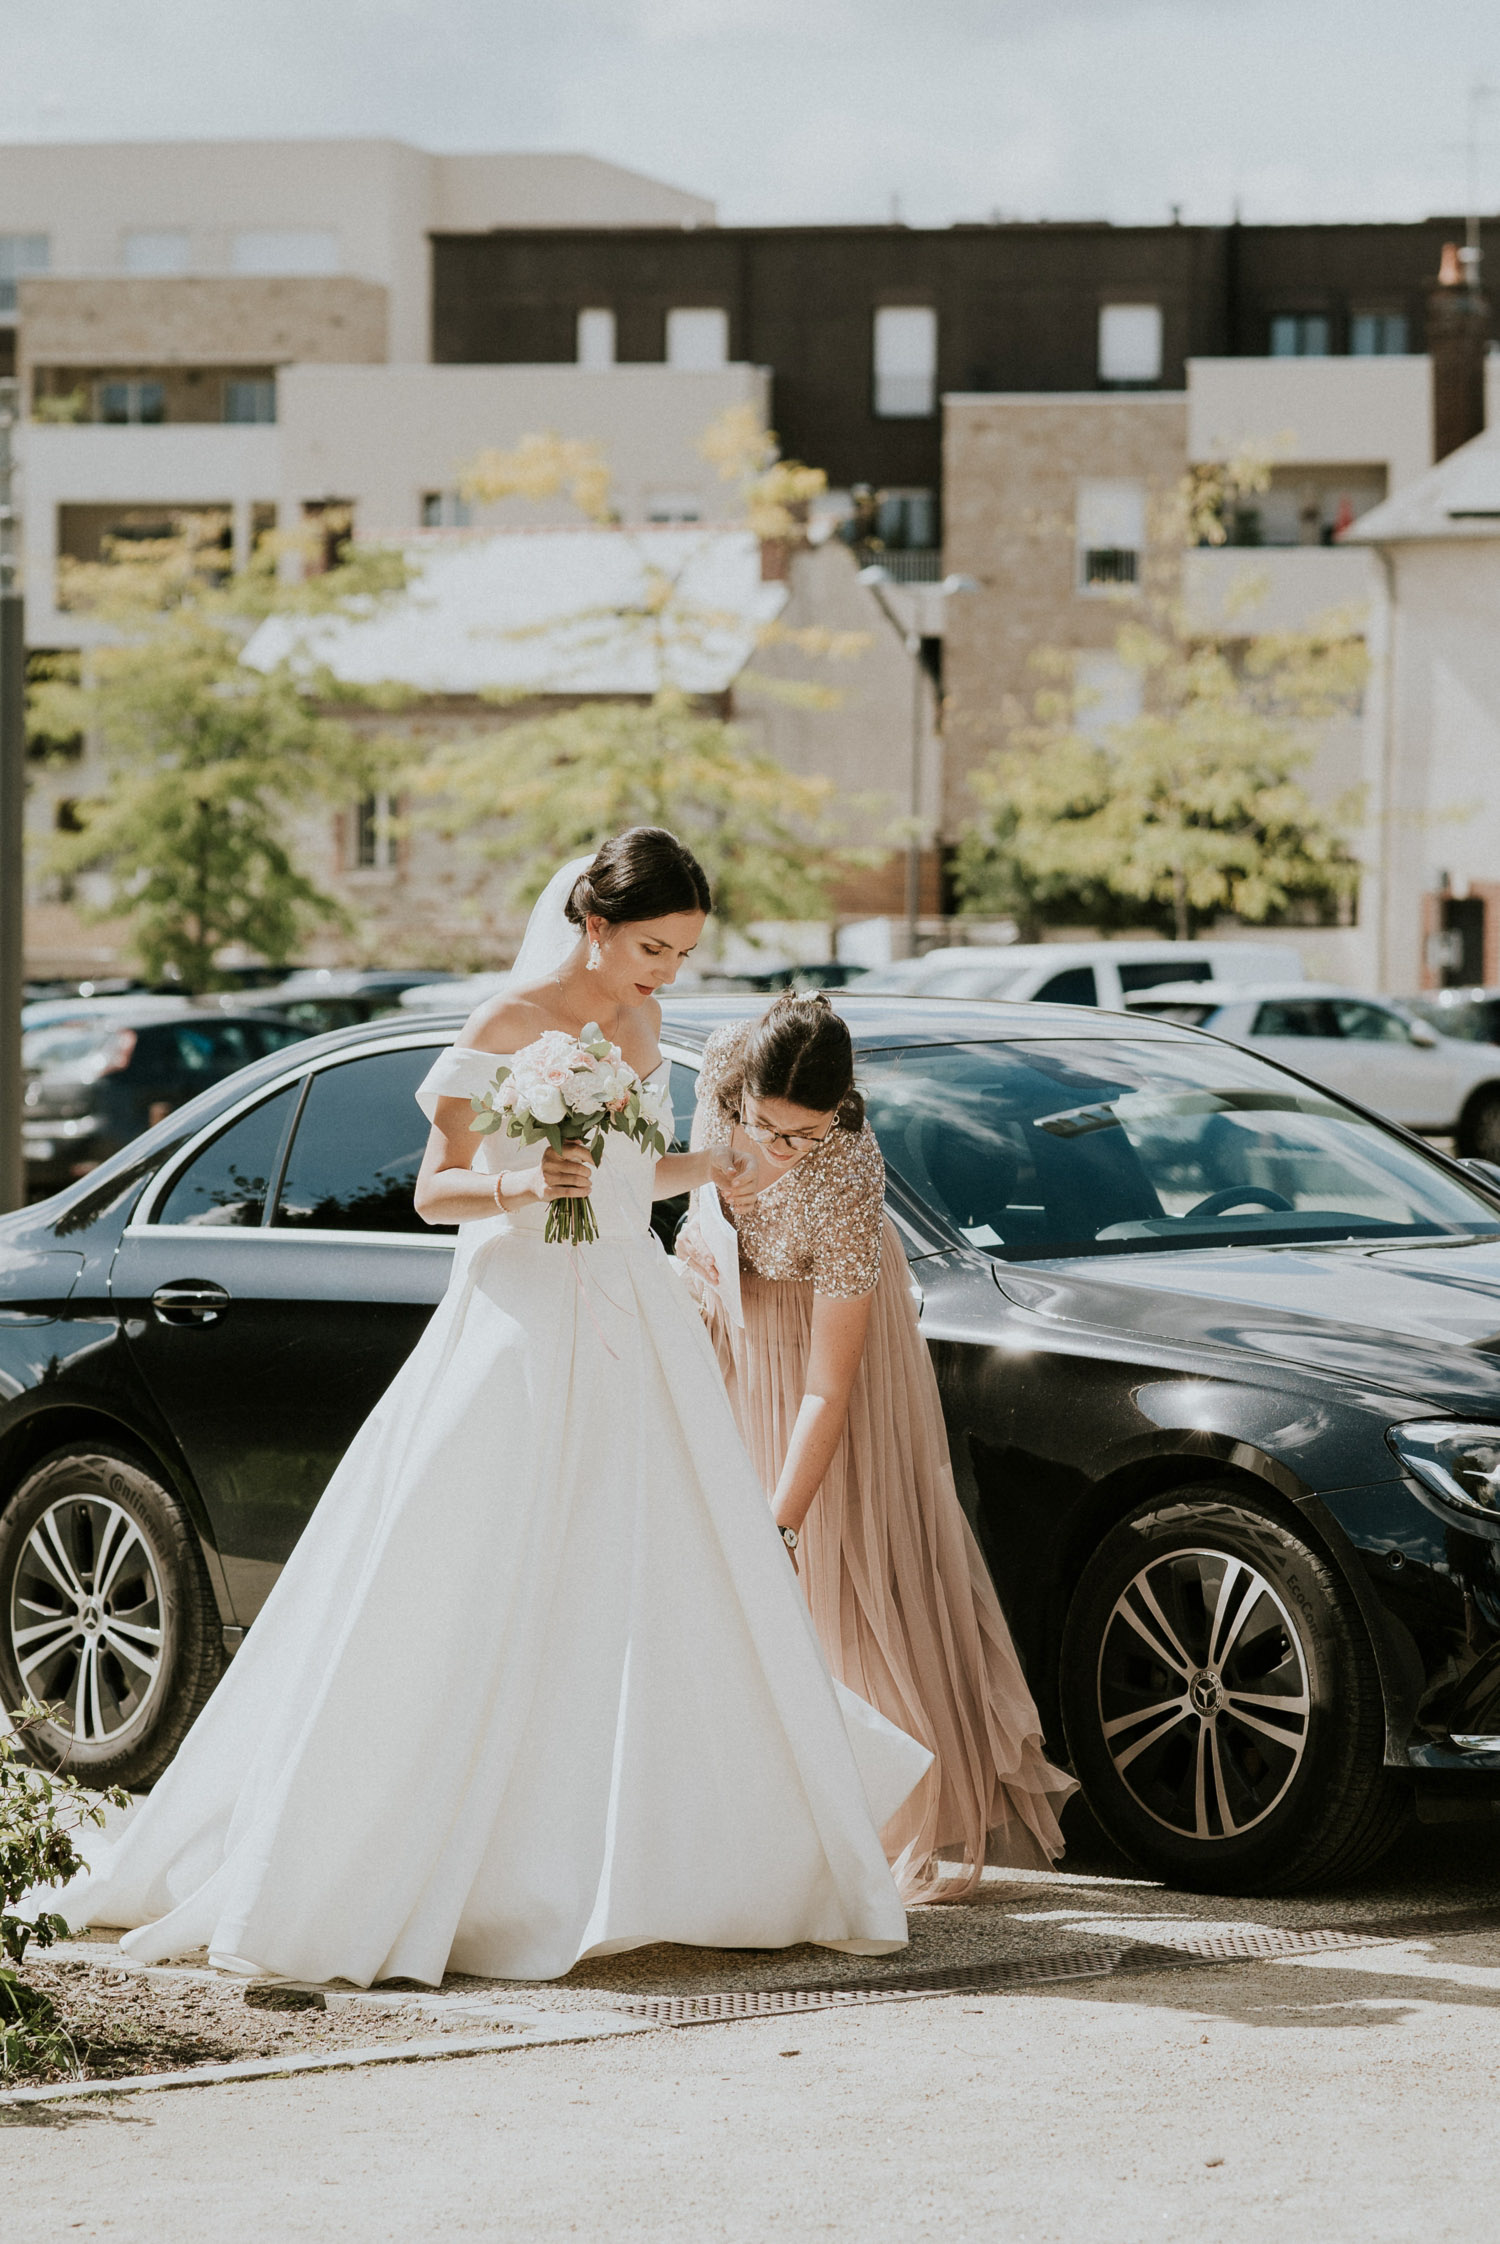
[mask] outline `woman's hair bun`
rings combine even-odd
[[[836,1112],[840,1127],[857,1131],[864,1121],[864,1102],[855,1088],[853,1047],[849,1029],[824,990],[782,992],[751,1030],[745,1049],[743,1080],[755,1096],[784,1100],[813,1112]]]
[[[576,882],[564,910],[568,922],[581,929],[590,915],[614,924],[639,921],[713,909],[708,879],[697,859],[675,835],[661,827],[637,826],[605,841]]]

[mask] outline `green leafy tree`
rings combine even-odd
[[[592,700],[558,713],[494,723],[430,753],[404,777],[407,788],[432,802],[424,821],[450,835],[464,835],[475,853],[515,869],[518,899],[533,898],[562,857],[582,852],[624,826],[641,822],[666,824],[692,846],[710,875],[719,921],[740,928],[757,919],[824,918],[833,874],[873,853],[836,849],[828,827],[834,789],[827,781],[797,777],[751,746],[743,727],[701,706],[687,687],[705,659],[745,640],[746,617],[705,605],[693,583],[696,544],[689,539],[674,570],[642,546],[638,587],[628,600],[558,616],[511,636],[544,639],[557,692],[598,666],[601,655],[648,652],[658,689],[650,700]],[[760,540],[791,547],[804,536],[809,505],[826,485],[821,472],[779,458],[775,439],[748,409],[732,409],[705,431],[699,448],[734,488],[741,519]],[[618,521],[607,462],[594,446],[546,434],[527,436],[512,452],[486,451],[464,472],[463,489],[480,502],[565,497],[586,519],[605,527]],[[815,663],[851,660],[869,644],[865,634],[788,628],[772,619],[753,633],[757,645],[784,645]],[[821,679],[768,677],[745,668],[739,681],[801,708],[830,708],[841,696]]]
[[[297,861],[294,820],[313,805],[350,800],[369,789],[382,765],[383,743],[323,707],[330,685],[293,648],[266,668],[251,667],[242,659],[250,632],[270,613],[315,616],[391,594],[404,578],[389,556],[361,556],[304,583],[285,583],[269,548],[240,576],[225,576],[212,524],[198,523],[173,538],[151,541],[125,559],[75,568],[64,578],[63,598],[103,619],[111,633],[71,675],[59,666],[32,695],[32,736],[45,745],[83,735],[98,743],[105,784],[75,804],[77,831],[55,837],[49,863],[64,877],[102,871],[109,891],[93,915],[128,917],[134,953],[149,976],[175,973],[192,989],[213,987],[217,953],[238,944],[278,965],[290,959],[314,927],[349,925],[347,912]]]
[[[1186,940],[1203,917],[1225,913],[1253,923],[1303,907],[1335,911],[1357,888],[1358,869],[1346,835],[1355,805],[1319,806],[1300,781],[1326,721],[1355,705],[1362,673],[1362,653],[1346,626],[1335,621],[1325,632],[1263,635],[1239,647],[1218,640],[1182,641],[1146,624],[1130,624],[1117,635],[1118,656],[1142,680],[1143,714],[1090,735],[1072,693],[1056,687],[1038,696],[1035,718],[972,779],[984,813],[963,838],[956,872],[968,912],[1010,911],[1032,926],[1053,916],[1080,920],[1105,899],[1105,920],[1129,908]]]
[[[612,833],[639,822],[670,826],[700,858],[714,888],[716,913],[730,927],[768,918],[817,918],[826,908],[829,850],[819,835],[833,789],[827,781],[796,778],[774,760],[748,749],[734,725],[700,710],[680,691],[668,688],[650,702],[598,701],[474,734],[429,757],[412,781],[437,799],[431,821],[445,831],[467,833],[474,849],[515,869],[519,896],[532,900],[560,861],[594,847]]]
[[[1100,726],[1074,688],[1072,651],[1044,646],[1033,657],[1043,682],[1028,716],[1009,727],[1009,742],[970,778],[981,811],[959,840],[954,873],[965,913],[1014,916],[1028,935],[1057,922],[1111,928],[1145,921],[1186,940],[1203,917],[1227,913],[1253,923],[1299,911],[1322,917],[1342,911],[1357,890],[1359,869],[1348,841],[1359,803],[1318,804],[1302,783],[1328,722],[1357,708],[1366,665],[1355,617],[1335,613],[1308,631],[1253,634],[1230,618],[1210,631],[1185,612],[1179,593],[1184,550],[1225,544],[1271,481],[1269,461],[1248,449],[1232,461],[1199,464],[1154,506],[1140,594],[1124,596],[1115,654],[1139,684],[1139,716]]]

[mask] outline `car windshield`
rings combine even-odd
[[[1250,1054],[1226,1047],[1145,1040],[952,1045],[870,1054],[859,1071],[872,1123],[889,1168],[973,1244],[1008,1260],[1352,1239],[1461,1237],[1500,1232],[1500,1208],[1402,1138]]]

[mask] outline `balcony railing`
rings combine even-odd
[[[864,544],[855,548],[861,568],[875,562],[883,569],[891,582],[906,585],[937,584],[943,580],[942,551],[937,548],[913,548],[891,549],[875,544]]]

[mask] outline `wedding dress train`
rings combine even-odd
[[[261,1616],[148,1803],[60,1904],[71,1921],[132,1928],[121,1945],[143,1960],[203,1949],[226,1967],[311,1981],[560,1976],[581,1958],[656,1941],[774,1949],[802,1941],[875,1954],[905,1942],[905,1917],[876,1834],[927,1769],[928,1752],[833,1682],[744,1447],[697,1310],[648,1226],[654,1161],[612,1134],[592,1191],[600,1240],[576,1250],[542,1241],[543,1204],[463,1227],[449,1290],[420,1343],[345,1455]],[[450,1048],[421,1087],[424,1110],[489,1084],[496,1056]],[[539,1161],[541,1150],[491,1136],[480,1158],[492,1168]]]

